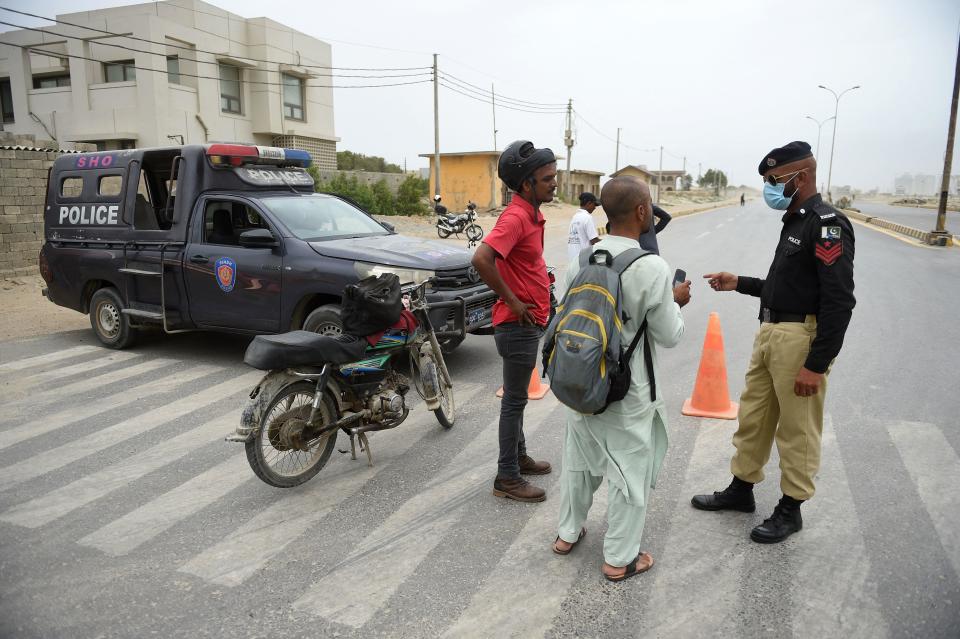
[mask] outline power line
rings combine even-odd
[[[441,72],[439,75],[441,80],[449,83],[453,83],[453,87],[474,95],[471,96],[490,104],[491,100],[491,95],[490,91],[484,92],[466,87],[458,83],[447,75]],[[551,108],[532,107],[525,105],[506,102],[493,99],[496,106],[505,108],[510,107],[517,109],[521,109],[532,112],[555,113],[564,113],[565,109],[551,107]]]
[[[432,79],[426,78],[421,80],[382,84],[364,85],[324,85],[303,83],[306,88],[328,88],[337,89],[360,88],[376,88],[402,86],[429,83]],[[34,46],[5,43],[0,44],[52,57],[60,58],[64,57],[109,64],[111,62],[74,54],[64,54],[41,49]],[[286,86],[281,82],[275,82],[241,79],[237,82],[253,85],[268,86]],[[168,70],[124,64],[123,67],[154,73],[169,75]],[[220,80],[219,76],[209,76],[180,72],[175,75],[183,77],[190,77],[199,79]],[[427,73],[417,75],[433,75]]]
[[[43,20],[57,24],[83,29],[116,37],[198,53],[216,56],[222,55],[222,53],[164,42],[160,42],[132,35],[118,33],[48,17],[0,6],[0,10]],[[335,67],[322,65],[304,64],[289,64],[305,68],[334,69],[352,71],[411,71],[427,69],[432,67],[376,68]],[[245,58],[252,61],[270,64],[276,64],[278,61],[254,58]],[[46,32],[46,33],[63,37],[71,37],[56,33]]]
[[[390,78],[415,77],[428,73],[426,71],[419,73],[411,73],[403,74],[393,73],[386,75],[344,74],[315,72],[311,75],[335,78],[339,77],[350,78]],[[0,20],[0,24],[26,30],[54,36],[78,40],[86,40],[79,36],[74,36],[52,32],[42,29],[28,27]],[[164,57],[169,57],[165,53],[133,48],[113,43],[98,41],[96,45],[111,47],[135,53],[140,53]],[[203,60],[180,56],[176,56],[180,60],[202,64],[220,66],[220,62],[216,60]],[[46,43],[46,47],[54,43]],[[429,69],[429,67],[422,67],[422,69]]]
[[[561,110],[553,111],[533,110],[502,104],[497,104],[498,107],[510,110],[528,113],[547,115],[557,115],[565,112]],[[446,89],[471,99],[488,105],[490,104],[489,100],[483,99],[462,91],[452,86],[447,84],[441,79],[438,84]]]
[[[514,102],[527,106],[534,107],[554,108],[559,107],[566,108],[566,103],[540,103],[513,98],[494,92],[493,95],[505,101]],[[472,88],[485,94],[490,96],[490,92],[484,88],[478,86],[456,77],[449,73],[442,71],[441,73],[449,79]]]

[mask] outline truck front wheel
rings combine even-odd
[[[342,334],[343,330],[339,305],[324,305],[313,310],[306,318],[303,323],[302,330],[313,332],[329,336],[337,336]]]
[[[107,347],[120,350],[129,346],[136,340],[137,331],[130,326],[129,318],[122,313],[124,306],[118,292],[112,288],[101,288],[94,293],[90,300],[89,309],[91,325],[98,339]]]

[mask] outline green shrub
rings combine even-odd
[[[429,213],[429,209],[423,199],[428,193],[429,189],[429,180],[420,178],[410,175],[399,185],[396,201],[396,213],[399,215],[424,215]]]

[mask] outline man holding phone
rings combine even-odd
[[[855,305],[853,272],[854,234],[849,220],[839,211],[823,201],[816,188],[816,163],[808,143],[797,141],[772,150],[762,159],[758,170],[764,181],[764,198],[770,209],[786,210],[778,243],[767,279],[739,276],[724,271],[705,275],[714,291],[735,291],[760,298],[760,327],[756,336],[738,414],[739,427],[732,440],[736,450],[731,462],[732,482],[725,490],[692,497],[692,506],[702,510],[755,511],[753,485],[764,479],[763,469],[775,440],[780,457],[782,498],[769,518],[751,531],[751,540],[760,543],[778,543],[802,528],[800,505],[815,494],[814,478],[819,468],[824,403],[829,369],[839,352]]]

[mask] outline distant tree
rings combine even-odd
[[[691,174],[685,174],[681,179],[681,187],[683,191],[687,191],[691,190],[693,180]]]
[[[726,187],[728,183],[726,174],[721,171],[713,169],[708,169],[698,180],[698,185],[702,188],[712,188],[717,189]]]
[[[414,175],[410,175],[400,185],[398,189],[396,201],[396,210],[398,215],[422,215],[428,213],[428,208],[423,198],[428,194],[429,188],[429,181],[418,177]]]
[[[380,215],[392,215],[395,213],[396,201],[392,193],[389,188],[385,179],[381,179],[370,187],[374,202],[370,212]]]
[[[348,151],[337,152],[337,168],[341,170],[359,170],[373,172],[398,173],[403,173],[402,168],[398,165],[386,162],[384,158],[377,156],[368,156]]]

